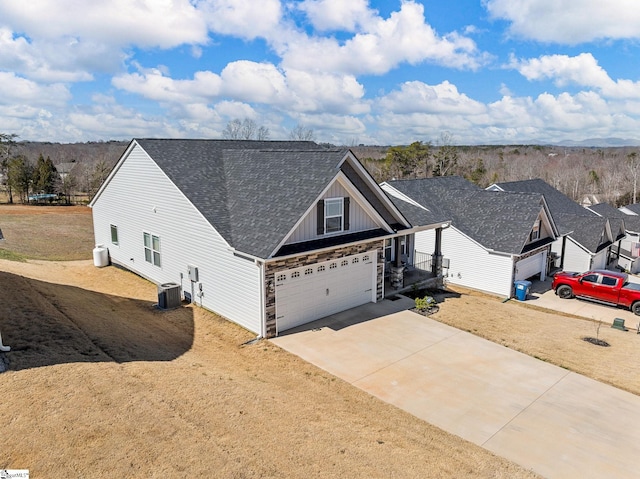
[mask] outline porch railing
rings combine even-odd
[[[414,250],[414,262],[413,267],[417,270],[428,272],[431,272],[432,268],[432,255],[428,253],[419,252]]]

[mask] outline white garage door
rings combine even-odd
[[[276,310],[277,328],[279,332],[375,300],[376,284],[376,251],[346,257],[335,260],[317,263],[276,273]]]
[[[515,280],[524,280],[545,271],[546,254],[542,252],[524,259],[516,263],[516,269]]]

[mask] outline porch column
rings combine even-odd
[[[441,249],[442,241],[442,228],[440,227],[435,229],[435,245],[434,252],[432,256],[432,272],[435,277],[441,277],[443,272],[442,263],[442,253]]]
[[[400,289],[404,287],[404,267],[402,266],[401,249],[401,237],[396,237],[393,239],[394,243],[394,253],[395,255],[393,263],[390,269],[390,279],[391,287],[395,289]]]

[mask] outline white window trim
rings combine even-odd
[[[111,224],[110,223],[110,228],[111,244],[115,245],[119,245],[119,234],[117,225]],[[114,239],[114,230],[115,232],[115,242]]]
[[[530,242],[536,241],[536,240],[540,239],[540,236],[541,224],[540,220],[536,220],[536,221],[532,230],[530,234]]]
[[[161,256],[161,242],[160,237],[147,232],[143,232],[143,241],[144,253],[145,261],[157,267],[161,267],[162,263]],[[155,249],[153,245],[154,243],[154,238],[157,239],[158,249]],[[146,241],[147,236],[149,239],[149,246],[147,246]],[[149,251],[150,259],[147,258],[147,251]],[[157,257],[157,263],[155,262]]]
[[[340,233],[344,231],[344,198],[340,197],[334,198],[328,198],[324,200],[324,209],[325,207],[324,216],[324,226],[325,234],[335,234]],[[327,226],[328,220],[334,218],[340,218],[340,230],[328,231]],[[327,213],[328,207],[330,203],[339,203],[341,211],[339,215],[330,215]]]

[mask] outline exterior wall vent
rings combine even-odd
[[[164,310],[176,308],[181,305],[181,286],[176,283],[164,283],[158,286],[158,307]]]

